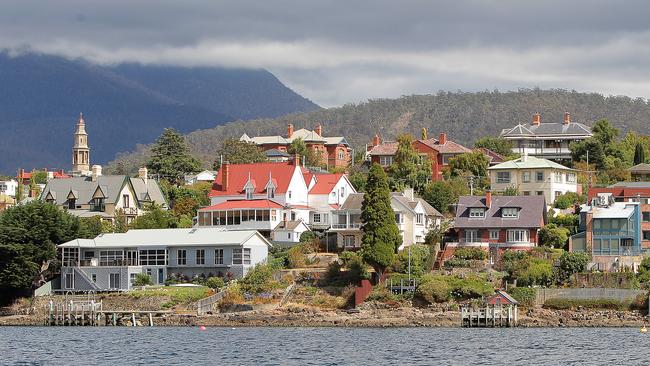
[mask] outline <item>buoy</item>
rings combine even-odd
[[[198,328],[202,331],[205,331],[206,329],[206,327],[204,326],[200,326],[200,328]]]
[[[640,329],[640,332],[645,334],[645,333],[649,332],[648,331],[645,325]]]

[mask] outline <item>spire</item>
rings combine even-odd
[[[88,139],[88,135],[85,129],[85,122],[83,118],[83,113],[80,112],[78,122],[77,120],[76,129],[74,135],[74,139],[72,159],[72,171],[83,175],[88,173],[90,170],[90,165]]]

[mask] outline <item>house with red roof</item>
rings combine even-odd
[[[439,181],[443,179],[443,171],[448,165],[449,159],[458,155],[472,152],[472,150],[448,139],[446,133],[440,133],[439,138],[426,138],[426,131],[424,129],[422,139],[413,140],[413,148],[422,156],[427,156],[432,166],[432,181]],[[368,153],[371,162],[380,164],[383,167],[387,168],[392,164],[397,151],[398,146],[398,142],[382,142],[380,135],[375,135],[370,146],[368,146]]]
[[[350,194],[357,193],[346,174],[316,174],[311,177],[312,182],[308,196],[308,204],[311,209],[309,222],[312,229],[319,230],[330,229],[332,222],[332,210],[337,209],[344,203]]]

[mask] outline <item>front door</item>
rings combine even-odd
[[[164,270],[163,268],[159,268],[158,271],[158,284],[164,284]]]

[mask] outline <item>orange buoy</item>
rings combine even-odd
[[[206,327],[204,326],[200,326],[200,328],[198,328],[202,331],[205,331],[206,329]]]

